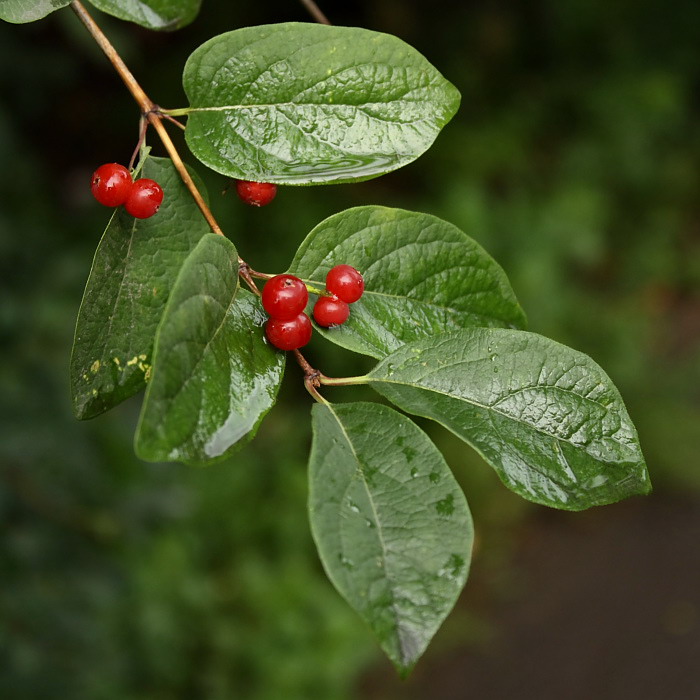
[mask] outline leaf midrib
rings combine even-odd
[[[543,429],[527,421],[516,418],[492,406],[487,405],[470,398],[456,396],[440,390],[417,385],[404,381],[400,381],[374,377],[370,374],[369,382],[375,381],[379,383],[394,384],[424,391],[444,396],[453,400],[461,401],[487,411],[491,411],[504,417],[512,421],[517,424],[521,424],[529,427],[533,430],[547,437],[572,446],[578,449],[585,449],[589,442],[582,445],[550,433]],[[587,399],[572,391],[558,387],[536,385],[528,388],[551,389],[555,388],[572,394],[580,399],[589,400],[604,408],[606,413],[610,413],[609,409],[591,399]],[[612,436],[608,436],[614,441],[622,447],[629,448],[629,445]],[[501,397],[499,401],[509,396]],[[434,419],[431,415],[426,417]]]
[[[208,341],[204,346],[199,356],[188,375],[172,396],[162,399],[164,403],[169,407],[174,403],[193,377],[212,343],[214,342],[219,335],[227,319],[232,306],[237,296],[240,287],[237,281],[230,303],[226,307],[220,322]],[[218,302],[215,298],[208,294],[197,293],[189,296],[180,303],[181,305],[190,299],[199,296],[210,298]],[[165,422],[167,408],[161,414],[161,419],[157,424],[157,428],[155,432],[159,432],[161,427]],[[154,348],[153,358],[154,360],[153,365],[156,366],[157,352],[161,343],[157,342]],[[181,341],[173,346],[174,347],[185,341]],[[201,418],[201,412],[198,421],[198,425]],[[152,379],[151,386],[154,386]],[[168,309],[164,313],[164,317]]]
[[[198,107],[192,106],[188,108],[188,113],[232,111],[239,110],[250,110],[258,108],[265,109],[275,109],[283,107],[318,107],[334,109],[340,107],[349,107],[359,109],[370,107],[383,106],[404,102],[420,104],[425,101],[417,100],[407,100],[402,98],[400,99],[384,102],[345,103],[335,102],[283,102],[258,104],[260,103],[233,105],[226,105],[206,107]],[[404,123],[408,124],[410,122],[391,121],[367,114],[368,117],[391,123]],[[414,124],[417,120],[412,120],[410,124]]]
[[[383,526],[378,514],[375,503],[370,490],[362,467],[362,463],[359,458],[352,442],[341,420],[330,403],[327,407],[337,422],[341,431],[349,446],[358,467],[357,471],[359,472],[372,509],[372,514],[376,520],[378,538],[381,548],[381,555],[383,564],[382,568],[387,574],[388,579],[387,554],[387,547],[384,539],[383,530]],[[402,647],[401,636],[398,632],[400,625],[400,617],[397,609],[395,600],[394,587],[390,583],[391,597],[391,608],[396,626],[397,633],[397,637],[403,656],[404,650]]]

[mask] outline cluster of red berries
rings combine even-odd
[[[236,180],[236,190],[239,197],[242,201],[252,206],[261,207],[270,203],[275,197],[277,193],[277,186],[272,183],[266,183],[240,180]]]
[[[311,321],[304,311],[308,302],[308,289],[302,280],[292,275],[282,274],[271,278],[265,285],[262,292],[262,305],[270,317],[265,326],[266,335],[270,343],[281,350],[295,350],[307,344],[311,338],[312,332]],[[313,314],[314,318],[319,325],[325,327],[340,325],[348,319],[350,311],[349,304],[359,300],[364,290],[364,282],[362,276],[355,268],[345,264],[336,266],[329,271],[326,278],[326,290],[329,294],[320,296],[314,305]]]
[[[101,166],[93,173],[91,187],[92,192],[97,201],[106,206],[115,207],[123,205],[128,213],[138,219],[143,219],[151,217],[158,211],[163,199],[163,191],[159,184],[153,180],[146,178],[139,179],[134,182],[130,173],[124,166],[116,163],[109,163]]]

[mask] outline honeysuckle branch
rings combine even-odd
[[[141,110],[143,124],[150,124],[154,128],[180,176],[214,234],[224,235],[221,229],[188,171],[163,123],[163,118],[173,121],[181,128],[185,128],[172,117],[187,112],[182,110],[163,110],[150,99],[128,68],[114,47],[91,16],[80,0],[72,0],[70,6],[112,64]],[[309,364],[299,350],[295,350],[294,354],[304,373],[305,386],[316,400],[327,403],[318,393],[317,387],[324,383],[342,385],[342,381],[329,379]],[[261,294],[253,278],[269,279],[274,276],[254,271],[239,255],[239,275],[257,296]],[[318,15],[317,21],[330,24],[313,2],[304,2],[314,16]],[[138,148],[142,145],[146,129],[142,127]]]
[[[114,67],[141,110],[143,119],[153,126],[179,174],[213,233],[224,236],[223,232],[189,173],[162,122],[163,116],[175,122],[182,128],[181,124],[166,114],[150,99],[126,65],[114,47],[84,6],[79,0],[72,0],[70,6]],[[260,293],[249,272],[249,265],[239,256],[239,274],[255,294]]]

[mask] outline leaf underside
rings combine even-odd
[[[309,504],[311,528],[324,568],[337,589],[368,624],[395,665],[404,673],[414,665],[455,603],[467,578],[473,540],[473,528],[466,500],[438,449],[411,420],[388,407],[371,403],[313,406],[313,442],[309,466]]]
[[[199,12],[201,0],[89,0],[95,7],[107,13],[120,19],[133,22],[149,29],[166,31],[170,31],[182,28],[193,21]]]
[[[66,6],[70,3],[70,0],[0,0],[0,19],[4,20],[11,23],[27,23],[41,19],[53,12]]]
[[[194,155],[211,168],[232,178],[288,184],[336,183],[358,181],[384,174],[407,164],[423,153],[458,109],[460,94],[421,54],[398,38],[364,29],[300,23],[283,23],[240,29],[215,37],[198,48],[190,57],[184,69],[183,84],[191,105],[186,132],[187,142]]]
[[[370,385],[404,411],[438,421],[474,447],[496,471],[506,486],[530,501],[573,511],[613,502],[631,495],[649,492],[650,483],[637,435],[617,389],[603,370],[587,356],[544,337],[522,331],[482,328],[465,330],[408,344],[380,362],[369,375]]]
[[[364,206],[350,209],[330,217],[314,228],[301,245],[288,271],[323,289],[327,272],[340,262],[354,266],[362,273],[365,281],[365,292],[360,300],[352,305],[349,320],[341,326],[327,330],[318,329],[326,338],[345,348],[378,358],[384,357],[408,342],[462,328],[476,326],[506,326],[521,328],[526,324],[526,319],[503,270],[479,244],[451,224],[431,215],[380,206]]]
[[[274,403],[283,374],[285,357],[266,343],[262,327],[266,317],[257,300],[251,293],[238,289],[238,257],[234,245],[222,236],[207,233],[185,262],[170,297],[156,336],[152,378],[145,396],[135,442],[137,455],[148,461],[180,461],[197,464],[223,457],[253,437],[261,420]]]
[[[92,418],[113,407],[144,388],[151,371],[153,339],[171,288],[185,259],[209,228],[169,159],[148,157],[141,174],[159,182],[164,189],[164,200],[159,212],[149,219],[134,219],[121,208],[114,213],[97,249],[77,320],[70,372],[72,400],[75,414],[80,419]]]

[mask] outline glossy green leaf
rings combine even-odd
[[[310,459],[309,507],[312,532],[325,570],[339,592],[370,626],[386,654],[404,672],[416,662],[456,601],[468,575],[474,530],[466,500],[439,451],[414,422],[388,407],[368,402],[336,405],[313,405],[313,442]]]
[[[395,37],[363,29],[299,23],[285,23],[239,29],[216,37],[203,44],[190,57],[184,70],[184,86],[191,105],[186,132],[187,142],[195,156],[212,169],[234,178],[290,184],[301,184],[357,181],[381,175],[412,162],[427,149],[458,108],[460,94],[420,53]]]
[[[224,456],[253,436],[261,420],[273,404],[283,375],[285,355],[276,351],[265,341],[262,327],[266,317],[257,299],[250,292],[238,290],[238,257],[233,244],[222,236],[207,233],[184,263],[159,326],[154,349],[153,374],[147,390],[136,435],[136,453],[147,461],[178,461],[200,463]]]
[[[199,12],[201,0],[89,0],[95,7],[109,14],[124,20],[133,22],[149,29],[169,31],[178,29],[192,22]]]
[[[421,338],[472,326],[501,326],[524,327],[526,320],[503,270],[478,243],[451,224],[431,215],[377,206],[367,206],[350,209],[332,216],[319,224],[302,243],[290,267],[290,272],[323,289],[328,270],[336,264],[345,263],[355,266],[364,276],[366,290],[362,298],[351,306],[350,320],[342,326],[328,330],[319,329],[328,339],[351,350],[379,358],[385,357],[405,343]]]
[[[113,407],[143,388],[150,374],[153,339],[171,288],[185,259],[209,228],[169,158],[147,158],[142,174],[159,182],[164,190],[164,201],[158,213],[149,219],[134,219],[121,208],[114,213],[97,249],[77,320],[70,374],[73,406],[77,418],[91,418]]]
[[[0,0],[0,19],[13,23],[25,23],[35,21],[41,19],[51,13],[68,5],[71,0]]]
[[[628,496],[649,492],[650,484],[636,431],[618,392],[605,372],[587,356],[539,335],[520,331],[478,328],[460,331],[408,344],[383,360],[369,375],[371,386],[405,411],[436,420],[474,447],[496,471],[506,486],[531,501],[563,509],[578,510],[613,502]]]

